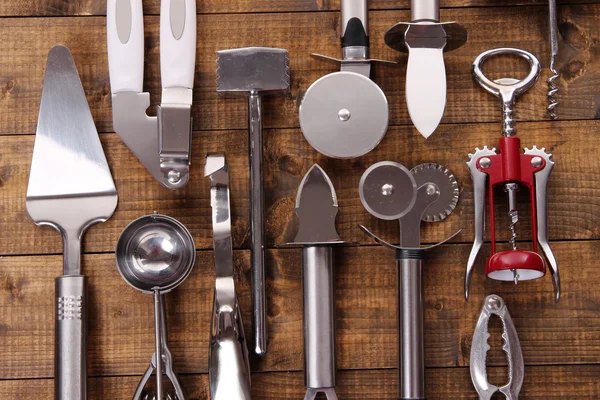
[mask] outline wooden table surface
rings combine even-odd
[[[183,190],[169,191],[158,184],[113,132],[105,33],[105,1],[24,0],[0,2],[0,15],[0,329],[0,399],[51,399],[53,391],[54,277],[62,273],[62,241],[54,229],[35,227],[25,212],[25,196],[47,53],[57,43],[71,48],[119,193],[119,207],[109,222],[93,227],[85,236],[83,270],[90,279],[89,334],[89,399],[129,399],[153,353],[153,311],[151,298],[128,287],[116,271],[113,252],[118,235],[130,220],[156,210],[181,220],[191,230],[199,253],[193,274],[167,299],[170,339],[175,366],[190,399],[208,399],[208,344],[214,280],[209,185],[202,172],[206,151],[225,151],[230,165],[236,280],[247,334],[251,333],[246,110],[245,99],[221,99],[216,94],[216,50],[247,46],[284,47],[291,52],[292,94],[265,100],[264,168],[268,246],[267,260],[269,351],[265,358],[252,357],[254,399],[301,399],[304,392],[301,269],[300,251],[275,247],[291,238],[296,227],[293,212],[296,189],[307,169],[316,161],[331,175],[339,200],[338,229],[343,239],[361,244],[338,252],[336,287],[338,390],[341,399],[394,399],[396,391],[397,337],[396,268],[393,254],[370,241],[356,226],[361,223],[397,242],[398,224],[378,221],[363,209],[358,194],[358,180],[367,167],[380,160],[393,160],[411,167],[423,162],[438,162],[453,170],[459,181],[462,195],[457,209],[446,221],[422,227],[423,242],[439,241],[458,229],[463,230],[451,243],[429,252],[424,275],[427,388],[428,399],[476,399],[469,372],[471,337],[485,295],[495,293],[504,296],[518,330],[527,371],[520,399],[600,399],[600,271],[596,260],[600,249],[600,107],[600,0],[561,0],[559,10],[561,40],[560,121],[550,121],[545,112],[549,54],[546,2],[538,0],[443,0],[442,20],[462,22],[470,34],[466,46],[445,55],[449,98],[441,127],[426,141],[410,123],[404,96],[406,57],[384,46],[383,35],[395,22],[410,20],[409,1],[372,0],[370,16],[371,55],[400,62],[398,67],[376,64],[372,76],[389,98],[392,124],[383,142],[369,154],[353,160],[331,160],[313,150],[300,133],[297,115],[302,95],[315,79],[336,69],[335,65],[310,58],[310,52],[339,56],[339,0],[198,0],[197,56],[193,113],[193,158],[190,184]],[[513,286],[484,278],[484,256],[476,265],[469,303],[463,299],[464,271],[473,235],[472,185],[464,162],[475,147],[496,145],[501,130],[499,101],[474,83],[469,66],[483,50],[508,45],[536,53],[544,67],[540,81],[517,104],[518,131],[524,146],[546,147],[557,162],[549,185],[549,234],[562,274],[562,299],[554,305],[551,276]],[[144,0],[146,36],[146,88],[155,104],[159,101],[159,0]],[[499,324],[494,324],[488,361],[492,383],[505,383],[506,361],[500,347]],[[521,61],[505,57],[490,62],[487,70],[496,77],[523,75],[526,67]],[[523,209],[518,229],[523,248],[531,243],[530,213]],[[508,237],[508,225],[501,219],[498,232],[504,242]],[[499,211],[505,210],[503,197],[498,195]]]

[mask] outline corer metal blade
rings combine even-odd
[[[299,228],[293,243],[328,243],[341,242],[335,226],[335,220],[338,209],[337,197],[332,183],[327,175],[319,165],[314,164],[306,174],[303,179],[299,187],[296,200],[296,213],[299,223]]]

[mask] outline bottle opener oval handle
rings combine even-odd
[[[495,48],[482,53],[473,61],[472,69],[475,80],[488,92],[507,101],[514,102],[515,98],[526,91],[533,86],[539,76],[541,68],[539,61],[532,53],[520,49],[512,48]],[[510,55],[522,57],[528,61],[531,67],[529,74],[524,79],[520,80],[512,78],[502,78],[493,81],[485,76],[481,68],[487,59],[497,55]]]

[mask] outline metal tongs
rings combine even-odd
[[[210,177],[210,184],[214,245],[214,253],[216,274],[215,291],[210,343],[210,351],[209,372],[211,400],[251,400],[251,380],[248,351],[233,276],[233,260],[229,190],[229,179],[227,163],[223,154],[208,154],[206,159],[205,176]]]
[[[189,179],[191,139],[191,111],[194,77],[196,45],[196,2],[192,0],[162,0],[160,19],[160,47],[162,90],[161,104],[157,109],[157,117],[149,117],[145,111],[150,105],[150,94],[143,91],[144,59],[144,34],[142,0],[107,0],[107,32],[109,69],[113,109],[113,126],[117,134],[157,180],[168,189],[178,189],[184,187]]]
[[[494,394],[499,392],[503,394],[507,400],[517,400],[524,380],[524,364],[522,352],[518,336],[514,325],[505,303],[501,296],[491,295],[486,297],[483,308],[476,326],[472,342],[470,361],[470,371],[473,384],[479,395],[480,400],[491,400]],[[488,331],[489,319],[493,314],[501,318],[503,329],[502,337],[504,342],[502,347],[507,356],[509,377],[507,383],[500,387],[490,384],[487,379],[486,366],[487,352],[490,348],[488,341],[490,335]]]

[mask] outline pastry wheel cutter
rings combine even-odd
[[[399,320],[399,398],[405,400],[425,399],[425,390],[424,377],[425,373],[424,356],[422,275],[425,251],[446,242],[459,233],[459,231],[442,242],[421,248],[420,237],[420,226],[422,221],[433,222],[440,221],[448,217],[455,208],[459,198],[459,187],[455,176],[446,168],[437,164],[427,163],[416,166],[410,171],[401,164],[389,161],[384,161],[375,164],[366,170],[360,181],[360,196],[362,204],[373,216],[385,220],[398,220],[400,224],[400,246],[393,245],[376,236],[362,225],[360,229],[384,246],[395,250],[398,267],[399,282],[398,286]]]

